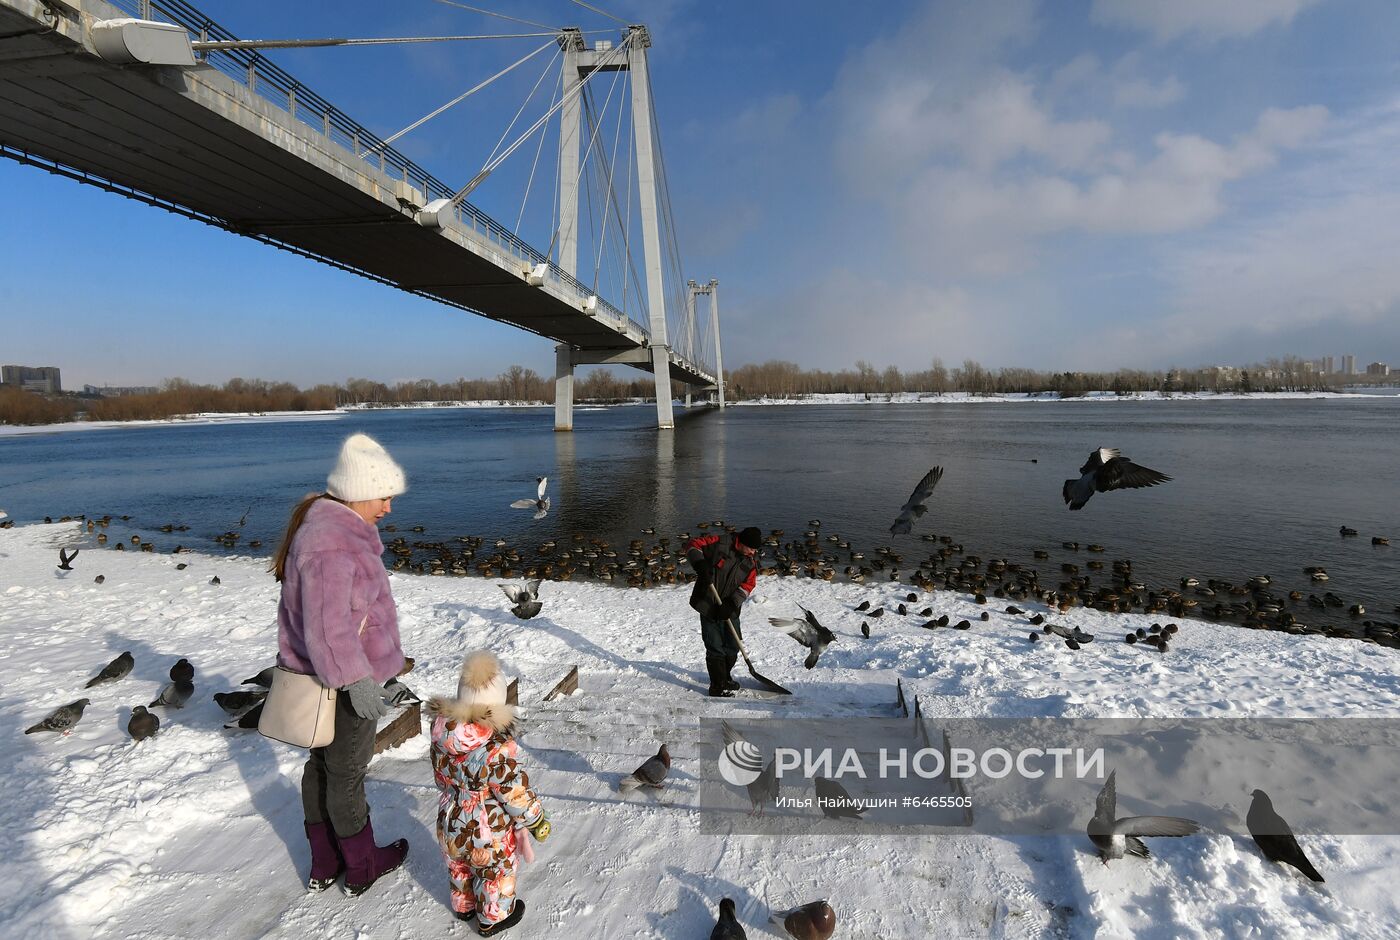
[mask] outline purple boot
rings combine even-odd
[[[361,894],[374,884],[379,877],[398,868],[403,863],[408,851],[407,839],[400,839],[384,847],[376,846],[371,821],[367,819],[364,828],[353,836],[338,839],[339,845],[346,864],[344,888],[347,894],[354,896]]]
[[[304,823],[306,833],[311,850],[311,865],[307,888],[314,891],[321,891],[333,886],[339,877],[345,870],[345,865],[337,844],[336,839],[328,823],[323,822],[315,824]]]

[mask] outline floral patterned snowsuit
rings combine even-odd
[[[431,734],[431,756],[435,780],[440,792],[436,834],[448,862],[453,910],[463,914],[475,911],[480,925],[491,925],[509,916],[516,901],[517,840],[530,838],[524,830],[536,824],[544,814],[543,806],[516,760],[517,745],[508,728],[501,729],[440,714],[433,719]]]

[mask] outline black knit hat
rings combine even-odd
[[[742,530],[738,535],[738,541],[742,544],[753,549],[759,549],[762,545],[762,532],[756,527],[751,526]]]

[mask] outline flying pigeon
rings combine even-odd
[[[829,818],[848,818],[859,819],[866,810],[866,807],[854,804],[851,796],[839,782],[818,776],[815,780],[815,789],[822,813]],[[836,805],[823,805],[828,803]]]
[[[128,733],[134,740],[139,741],[152,737],[158,732],[160,724],[159,717],[149,712],[146,706],[136,705],[127,724]]]
[[[1063,500],[1074,510],[1080,510],[1096,491],[1105,492],[1117,489],[1147,487],[1170,481],[1172,478],[1154,470],[1137,465],[1121,455],[1119,450],[1114,448],[1101,448],[1091,453],[1085,464],[1080,468],[1081,478],[1077,480],[1065,480],[1062,490]]]
[[[772,913],[770,917],[772,923],[782,926],[787,936],[795,940],[827,940],[835,933],[836,919],[834,911],[826,900],[819,900],[785,911]]]
[[[1045,628],[1050,632],[1070,642],[1081,644],[1092,642],[1095,636],[1083,631],[1077,627],[1070,628],[1057,624],[1047,624]]]
[[[25,733],[30,734],[43,731],[54,731],[68,734],[81,718],[85,708],[91,701],[87,698],[82,698],[71,703],[61,706],[53,711],[40,722],[27,729]]]
[[[1270,798],[1263,790],[1255,789],[1252,793],[1253,801],[1247,815],[1246,824],[1254,840],[1267,859],[1291,865],[1315,882],[1324,882],[1323,878],[1307,857],[1288,824],[1274,809]]]
[[[497,584],[505,593],[512,603],[511,612],[520,619],[527,620],[532,618],[540,613],[542,606],[538,599],[538,593],[541,583],[541,579],[530,579],[524,585],[504,584]]]
[[[804,614],[804,619],[780,618],[769,618],[769,622],[782,630],[810,651],[804,662],[805,668],[812,669],[828,645],[836,640],[835,635],[820,623],[811,611],[798,605]]]
[[[156,699],[151,702],[149,707],[160,707],[183,708],[189,699],[194,693],[194,685],[192,681],[172,681],[165,686]]]
[[[656,755],[650,758],[632,773],[620,781],[619,788],[621,792],[626,793],[643,786],[658,789],[662,788],[671,764],[671,759],[666,745],[662,744]]]
[[[264,691],[242,690],[238,691],[214,693],[213,699],[230,717],[235,718],[241,717],[254,707],[262,703],[268,694]]]
[[[550,499],[546,495],[547,477],[540,477],[536,480],[538,484],[536,499],[521,499],[514,501],[510,504],[511,508],[535,510],[533,518],[537,520],[545,517],[550,507]]]
[[[73,549],[72,553],[67,553],[64,548],[59,548],[59,559],[58,568],[65,571],[72,570],[71,563],[78,555],[81,549]]]
[[[104,667],[100,672],[86,683],[85,688],[90,688],[99,685],[117,681],[128,675],[133,670],[134,662],[132,654],[128,651],[121,654]]]
[[[276,670],[276,666],[270,666],[263,669],[253,677],[244,680],[241,684],[248,685],[256,685],[270,689],[272,682],[273,676]]]
[[[747,940],[747,934],[737,920],[735,914],[735,902],[730,898],[725,897],[720,903],[718,919],[710,936],[710,940]]]
[[[898,517],[890,527],[891,535],[907,534],[911,531],[913,521],[923,516],[928,508],[924,501],[929,498],[942,476],[944,470],[939,466],[935,466],[920,480],[902,507]]]
[[[172,681],[177,682],[192,682],[194,675],[194,668],[188,660],[184,658],[180,658],[169,670],[169,676]]]
[[[1164,816],[1135,816],[1116,818],[1116,770],[1111,773],[1096,800],[1096,810],[1087,827],[1087,835],[1097,848],[1104,864],[1129,854],[1144,858],[1151,856],[1140,836],[1185,836],[1199,831],[1199,823],[1185,818]]]
[[[395,677],[387,681],[384,685],[386,704],[391,707],[395,707],[422,701],[412,689]]]

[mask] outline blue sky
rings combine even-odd
[[[831,369],[865,361],[924,369],[932,359],[1062,369],[1233,363],[1292,353],[1400,362],[1400,66],[1400,5],[1386,0],[1000,0],[993,2],[781,3],[611,0],[598,6],[652,27],[651,67],[686,276],[720,279],[727,366],[777,357]],[[66,386],[259,377],[308,384],[360,376],[384,380],[493,375],[513,362],[552,372],[552,343],[8,161],[0,161],[0,360],[63,367]],[[522,41],[283,51],[274,60],[373,130],[390,134],[543,42]],[[531,31],[431,0],[325,5],[203,0],[203,10],[242,37],[369,36]],[[543,69],[549,52],[396,145],[449,183],[464,183],[481,164]],[[533,157],[533,140],[472,196],[477,205],[513,226]],[[617,24],[563,0],[472,3],[544,23],[610,30]],[[550,238],[548,189],[533,189],[521,234],[542,250]]]

